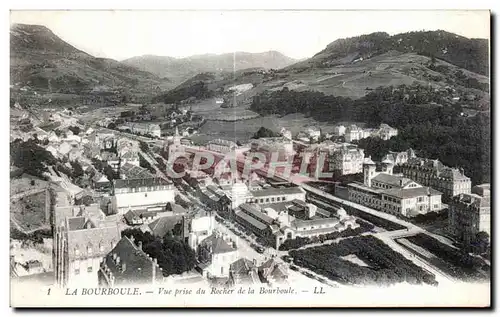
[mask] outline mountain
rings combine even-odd
[[[383,32],[378,32],[351,38],[341,39],[335,41],[329,44],[325,49],[306,61],[292,66],[295,67],[309,65],[321,68],[340,64],[360,58],[366,59],[378,55],[394,50],[403,53],[412,53],[437,58],[473,72],[483,75],[488,75],[489,71],[489,55],[488,40],[484,39],[471,39],[441,30],[436,31],[418,32],[412,32],[397,34],[393,36]]]
[[[132,67],[111,59],[97,58],[80,50],[65,42],[46,27],[37,25],[13,24],[10,30],[10,60],[11,84],[20,87],[26,86],[39,92],[54,93],[81,94],[92,90],[97,87],[105,86],[117,90],[126,90],[132,93],[146,93],[170,88],[173,84],[167,79],[162,79],[155,75]]]
[[[198,55],[182,58],[176,58],[163,56],[147,55],[133,57],[122,61],[123,63],[155,74],[161,77],[168,77],[178,84],[199,73],[212,72],[229,72],[235,70],[254,68],[279,69],[298,61],[286,56],[276,51],[267,51],[269,52],[255,53],[239,52],[216,55],[217,54],[208,54]]]
[[[470,39],[443,31],[433,31],[431,32],[410,32],[391,36],[382,32],[337,40],[331,43],[327,47],[310,58],[277,70],[245,71],[235,74],[202,80],[205,84],[203,88],[218,94],[226,95],[233,86],[251,84],[252,88],[237,96],[239,103],[249,104],[254,96],[267,91],[278,91],[285,88],[296,91],[315,91],[330,95],[348,97],[355,99],[361,98],[378,87],[382,87],[417,84],[437,88],[444,88],[450,86],[455,89],[476,94],[478,98],[487,98],[489,87],[489,42],[484,39]],[[200,78],[194,77],[179,85],[185,91],[190,91],[186,86],[191,85],[199,87]],[[169,92],[161,95],[159,99],[165,96],[167,100],[173,101]],[[205,91],[202,95],[209,94]]]

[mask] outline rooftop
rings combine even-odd
[[[256,197],[274,196],[283,195],[297,194],[304,193],[304,191],[299,187],[287,187],[283,188],[270,188],[254,191],[250,191],[253,196]]]
[[[255,207],[249,204],[245,203],[239,206],[240,209],[247,214],[248,214],[259,220],[264,223],[268,224],[272,224],[274,220],[270,217],[263,213]]]
[[[236,211],[235,213],[236,217],[238,217],[249,223],[255,227],[260,230],[263,230],[267,228],[267,225],[261,222],[249,215],[242,211]]]
[[[403,199],[411,198],[430,195],[434,196],[435,195],[441,195],[442,193],[436,190],[429,187],[419,187],[415,188],[409,188],[403,189],[395,188],[384,190],[382,192],[383,194]]]
[[[213,233],[213,234],[202,241],[201,244],[202,245],[206,247],[210,247],[212,249],[212,253],[214,254],[218,254],[232,252],[237,250],[230,245],[220,236],[216,233]]]
[[[149,227],[153,235],[160,237],[164,237],[167,233],[174,229],[175,226],[180,222],[182,226],[182,216],[178,215],[173,215],[175,216],[169,216],[161,217],[155,220],[151,223],[150,222]]]
[[[404,187],[411,183],[415,182],[414,181],[408,178],[407,178],[400,176],[384,173],[380,173],[374,177],[373,176],[373,180],[387,184],[397,187]]]
[[[104,260],[107,266],[110,270],[115,279],[115,284],[132,284],[149,283],[153,281],[153,268],[154,262],[149,256],[132,242],[130,238],[126,237],[123,237],[106,257]],[[158,266],[157,268],[156,279],[161,280],[163,276]]]
[[[159,186],[170,185],[171,183],[167,181],[162,178],[156,177],[150,177],[146,178],[135,179],[131,179],[121,180],[123,179],[114,180],[114,187],[117,188],[133,188],[148,187]]]

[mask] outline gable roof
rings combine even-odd
[[[176,224],[182,221],[182,216],[176,215],[172,216],[169,216],[161,217],[149,224],[149,227],[153,235],[160,237],[164,237],[169,231],[173,230]]]
[[[160,269],[147,254],[138,247],[127,237],[123,237],[111,251],[106,256],[104,260],[107,267],[111,272],[114,278],[115,284],[130,284],[153,283],[153,275],[157,281],[162,280],[163,276]],[[154,268],[157,272],[152,272]],[[121,266],[125,263],[125,267]],[[119,257],[119,263],[117,260]]]
[[[437,195],[441,195],[442,193],[436,190],[429,187],[418,187],[416,188],[404,188],[406,189],[395,188],[384,190],[381,192],[384,194],[390,196],[396,197],[401,199],[405,199],[423,196],[432,195],[432,196]]]
[[[236,251],[236,249],[229,245],[223,238],[219,236],[215,233],[212,234],[212,235],[203,240],[201,244],[204,246],[213,248],[212,249],[212,253],[214,254],[218,254],[231,252]]]
[[[162,178],[158,177],[147,177],[149,178],[131,179],[125,179],[127,180],[118,179],[113,182],[115,188],[131,188],[148,187],[157,186],[170,185],[170,182]]]
[[[246,258],[240,258],[234,262],[230,264],[230,271],[234,274],[246,274],[251,270],[255,269],[257,267],[253,264],[254,263]]]
[[[400,176],[393,175],[385,173],[380,173],[374,177],[373,180],[393,186],[398,187],[404,187],[414,182],[413,180]]]
[[[117,225],[113,225],[106,227],[101,227],[89,229],[76,230],[67,232],[68,248],[68,254],[70,261],[78,259],[84,259],[92,257],[103,257],[113,248],[120,238],[120,232]],[[91,253],[89,253],[88,247],[91,247]]]

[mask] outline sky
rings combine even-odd
[[[381,31],[393,34],[410,31],[433,30],[440,29],[471,38],[490,38],[490,20],[488,11],[326,11],[321,11],[65,11],[11,11],[10,23],[43,24],[68,43],[95,56],[121,60],[146,54],[179,57],[210,53],[217,54],[241,51],[254,53],[275,50],[293,58],[308,58],[322,50],[330,43],[337,39]]]

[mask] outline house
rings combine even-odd
[[[174,202],[175,194],[175,189],[171,183],[161,178],[151,177],[151,178],[115,180],[113,182],[112,205],[112,209],[119,214],[123,214],[131,210],[163,210],[168,202]]]
[[[150,211],[130,210],[128,212],[124,214],[124,218],[129,225],[141,225],[143,224],[152,222],[157,216],[158,212],[154,211]]]
[[[288,278],[288,274],[286,264],[277,262],[273,257],[263,263],[258,269],[258,273],[261,281],[270,285],[279,284],[286,282]]]
[[[230,271],[230,264],[237,260],[238,253],[236,247],[228,238],[224,238],[219,232],[214,232],[212,235],[204,239],[199,246],[197,255],[199,263],[198,267],[204,277],[211,278],[229,277]]]
[[[229,276],[230,280],[229,283],[231,286],[238,285],[245,285],[260,284],[260,281],[255,258],[252,262],[246,258],[241,258],[230,264],[229,271]]]
[[[156,259],[151,257],[142,250],[142,241],[136,243],[133,237],[123,236],[116,245],[104,258],[99,267],[99,287],[111,287],[131,285],[135,286],[142,285],[146,285],[150,286],[160,284],[164,281],[163,273]]]

